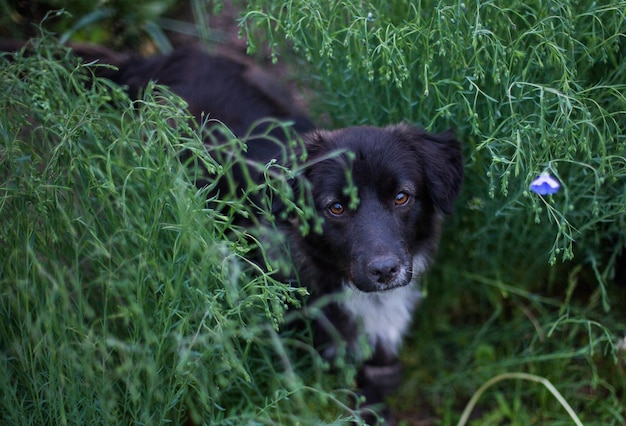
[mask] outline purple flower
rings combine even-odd
[[[560,183],[547,172],[542,172],[530,185],[530,190],[540,195],[549,195],[554,194],[559,191],[560,187]]]

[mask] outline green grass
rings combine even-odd
[[[242,32],[248,34],[251,52],[269,43],[278,60],[287,61],[310,94],[312,117],[327,127],[409,121],[437,131],[454,126],[466,152],[466,179],[455,215],[448,219],[436,265],[423,282],[426,296],[404,348],[405,384],[391,402],[403,424],[457,424],[473,396],[468,424],[572,424],[577,416],[584,425],[626,425],[625,287],[613,278],[614,266],[625,245],[626,179],[626,2],[509,2],[307,1],[267,2],[258,0],[245,4]],[[200,142],[201,129],[190,125],[181,102],[158,88],[134,105],[104,81],[84,89],[86,68],[44,42],[40,55],[2,66],[0,181],[1,337],[0,391],[4,424],[178,422],[188,414],[215,423],[321,424],[351,415],[344,409],[353,370],[336,378],[306,344],[277,329],[287,314],[284,307],[297,297],[292,288],[265,275],[247,260],[255,239],[233,224],[233,211],[249,211],[242,197],[224,197],[205,204],[206,191],[194,187],[198,163],[220,177],[230,166],[213,162]],[[528,190],[531,180],[547,170],[563,185],[556,195],[542,197]],[[91,21],[74,38],[111,34],[106,20]],[[197,0],[191,4],[198,15],[213,5]],[[269,181],[276,195],[286,197],[279,181]],[[197,29],[204,41],[212,41],[206,28]],[[192,155],[182,162],[182,151]]]
[[[101,3],[85,0],[34,0],[27,3],[18,3],[7,0],[0,0],[0,29],[0,37],[21,39],[25,36],[38,36],[37,25],[41,24],[58,34],[60,42],[65,42],[71,39],[75,41],[88,41],[94,43],[105,44],[119,49],[140,48],[150,42],[149,50],[169,51],[172,47],[163,27],[157,24],[161,16],[169,10],[174,10],[177,2],[170,0],[140,0],[132,2],[112,0]]]
[[[335,397],[322,389],[334,386],[322,373],[326,367],[305,341],[296,342],[290,334],[278,335],[288,305],[297,304],[298,290],[261,272],[247,257],[254,246],[252,237],[232,223],[236,212],[245,213],[244,200],[235,197],[206,201],[208,189],[197,189],[194,184],[202,171],[189,165],[201,164],[216,180],[229,166],[213,162],[201,140],[202,128],[192,128],[182,100],[151,86],[142,100],[132,103],[120,89],[98,80],[86,89],[91,68],[81,64],[48,41],[39,41],[34,56],[2,59],[1,152],[0,214],[4,223],[0,234],[1,342],[0,376],[3,424],[180,424],[188,417],[214,424],[268,422],[313,424],[349,415]],[[311,373],[296,375],[295,369]]]

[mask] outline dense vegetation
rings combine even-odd
[[[453,126],[465,146],[467,178],[454,216],[449,219],[436,266],[424,282],[427,297],[403,352],[407,381],[392,404],[409,425],[416,419],[454,425],[472,395],[480,397],[472,413],[477,424],[569,424],[578,417],[586,425],[626,424],[624,402],[626,389],[626,286],[623,269],[626,232],[626,2],[503,2],[316,1],[258,2],[243,4],[242,34],[247,35],[251,54],[268,44],[275,60],[288,63],[309,94],[312,116],[325,127],[408,121],[437,131]],[[254,242],[233,223],[233,211],[246,209],[244,200],[230,198],[205,204],[206,191],[194,187],[198,163],[218,176],[229,168],[213,163],[201,143],[201,129],[190,126],[181,101],[161,90],[150,90],[143,100],[133,105],[121,91],[102,81],[85,86],[91,72],[46,37],[36,55],[12,62],[2,59],[0,121],[0,216],[3,222],[0,239],[2,417],[5,423],[179,423],[188,416],[214,423],[321,423],[351,415],[342,402],[352,373],[334,379],[311,349],[280,332],[286,306],[298,299],[292,287],[258,271],[246,258]],[[168,49],[166,28],[189,28],[164,15],[170,4],[145,1],[128,10],[111,1],[106,15],[81,0],[67,5],[74,17],[59,17],[47,26],[65,38],[84,39],[110,44]],[[190,3],[199,25],[193,34],[207,42],[215,41],[206,29],[208,4],[199,0]],[[543,171],[560,182],[559,192],[540,196],[528,187]],[[25,26],[11,21],[14,11],[4,18],[16,36]],[[33,17],[58,5],[41,1]],[[477,393],[481,385],[506,378]]]

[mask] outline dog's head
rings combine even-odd
[[[305,143],[309,157],[310,166],[306,168],[305,177],[310,182],[316,208],[324,221],[321,235],[311,234],[304,239],[308,253],[328,275],[329,279],[365,292],[384,291],[409,284],[425,270],[436,252],[443,215],[451,213],[463,178],[463,167],[460,146],[451,132],[435,135],[413,126],[402,124],[385,128],[355,127],[332,131],[316,131],[305,136]]]

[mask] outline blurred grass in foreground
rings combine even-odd
[[[321,417],[331,420],[350,413],[325,389],[332,387],[314,350],[286,334],[277,334],[288,305],[295,303],[298,291],[262,272],[245,257],[255,248],[254,239],[232,223],[234,214],[249,211],[241,198],[214,198],[207,204],[208,188],[198,190],[194,184],[206,167],[216,180],[230,165],[214,163],[201,140],[202,129],[194,127],[182,101],[161,88],[149,87],[143,99],[132,103],[120,89],[102,80],[91,81],[92,66],[83,65],[49,40],[36,40],[34,53],[30,57],[0,58],[0,134],[0,215],[3,224],[0,233],[0,391],[2,424],[181,424],[189,417],[212,424],[263,422],[318,424]]]

